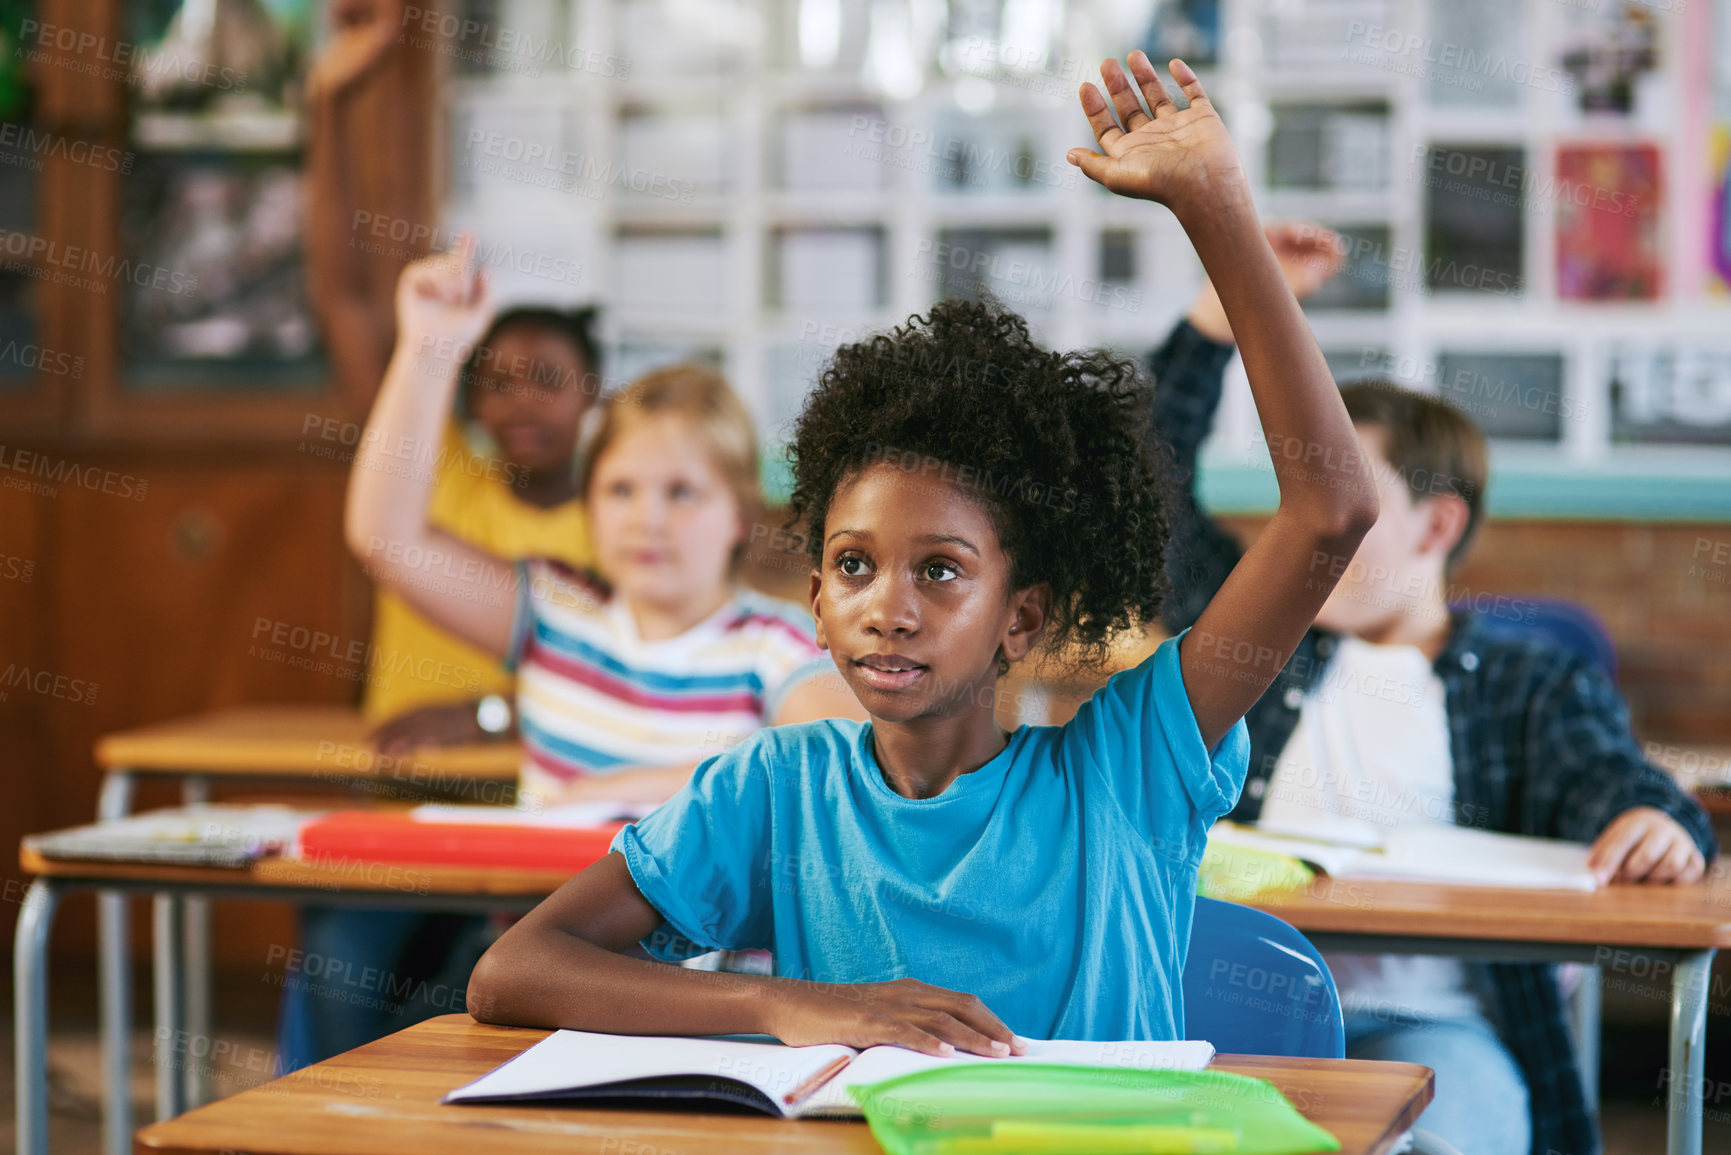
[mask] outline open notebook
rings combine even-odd
[[[1190,1070],[1206,1068],[1215,1051],[1203,1041],[1148,1042],[1030,1041],[1026,1056],[997,1059],[963,1054],[940,1058],[886,1045],[860,1051],[841,1045],[795,1046],[720,1038],[628,1036],[561,1030],[475,1081],[446,1095],[442,1101],[453,1104],[540,1101],[653,1106],[657,1101],[730,1104],[784,1117],[858,1117],[862,1113],[846,1089],[930,1068],[963,1063],[1044,1064]]]
[[[1390,832],[1380,845],[1358,845],[1306,837],[1302,833],[1243,826],[1219,821],[1209,831],[1209,842],[1283,854],[1311,864],[1330,876],[1352,879],[1384,878],[1474,886],[1585,890],[1597,890],[1597,879],[1586,866],[1590,849],[1586,844],[1498,833],[1472,828],[1441,825],[1406,825]]]

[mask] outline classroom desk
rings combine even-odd
[[[1525,961],[1580,961],[1596,965],[1628,965],[1614,952],[1629,949],[1670,964],[1673,989],[1670,1068],[1685,1075],[1671,1083],[1667,1150],[1675,1155],[1699,1155],[1701,1145],[1699,1097],[1711,961],[1717,947],[1731,944],[1731,886],[1711,884],[1672,888],[1615,887],[1597,893],[1512,891],[1409,883],[1322,880],[1307,892],[1267,895],[1252,903],[1293,923],[1325,950],[1456,955]],[[409,893],[344,875],[342,864],[311,865],[266,858],[249,870],[46,862],[24,855],[23,868],[37,875],[20,914],[16,948],[19,1151],[45,1151],[46,1103],[46,939],[54,907],[64,891],[79,888],[325,903],[367,903],[387,897],[396,905],[453,910],[524,910],[565,881],[564,874],[413,867],[426,876],[426,893]],[[159,905],[156,1001],[159,1033],[179,1029],[185,1014],[173,982],[162,981],[179,963],[180,938],[171,906]],[[166,1118],[183,1108],[168,1063],[158,1068],[159,1101],[169,1094]]]
[[[681,1153],[881,1153],[863,1123],[779,1120],[756,1116],[662,1112],[636,1112],[549,1106],[441,1106],[438,1097],[514,1057],[550,1032],[477,1024],[467,1016],[446,1014],[328,1061],[139,1131],[136,1152],[214,1155],[225,1150],[274,1155],[417,1155],[430,1151],[477,1150],[505,1153]],[[1214,1067],[1270,1080],[1308,1117],[1340,1139],[1342,1155],[1384,1155],[1432,1098],[1432,1072],[1413,1064],[1220,1055]]]
[[[1409,882],[1320,879],[1306,891],[1258,895],[1248,902],[1295,925],[1322,951],[1440,955],[1507,961],[1580,962],[1597,967],[1624,968],[1637,980],[1663,982],[1647,961],[1636,963],[1629,952],[1668,964],[1672,991],[1667,1142],[1668,1155],[1701,1155],[1702,1123],[1700,1100],[1712,961],[1718,948],[1731,945],[1731,885],[1711,881],[1683,887],[1618,885],[1595,892],[1496,889]]]
[[[47,1155],[48,940],[55,913],[64,894],[84,889],[115,895],[120,902],[135,894],[173,895],[173,901],[158,901],[155,911],[154,989],[157,1061],[156,1080],[159,1118],[170,1118],[188,1109],[186,1076],[203,1065],[175,1061],[175,1041],[191,1037],[182,988],[176,978],[184,964],[181,910],[188,897],[280,901],[303,905],[378,905],[464,913],[525,912],[569,878],[569,873],[427,866],[396,866],[338,861],[307,862],[265,857],[246,869],[116,862],[52,861],[24,848],[19,855],[22,868],[35,877],[20,908],[15,937],[15,1023],[17,1150],[21,1155]],[[118,1062],[104,1064],[104,1150],[122,1121],[130,1121],[130,1068],[124,1049]],[[130,1150],[131,1130],[120,1131],[121,1151]]]
[[[104,772],[97,810],[98,822],[128,815],[139,778],[179,778],[183,804],[208,802],[212,780],[317,782],[334,786],[368,784],[405,794],[443,786],[479,784],[495,796],[517,777],[519,754],[515,742],[418,751],[392,759],[373,755],[367,736],[372,724],[351,708],[310,705],[254,705],[218,711],[106,735],[95,744],[95,759]],[[127,1031],[132,1021],[128,909],[121,894],[104,892],[98,898],[102,1052],[105,1076],[114,1085],[124,1085],[128,1066]],[[207,1034],[210,1021],[209,913],[202,899],[161,896],[154,918],[180,925],[191,967],[182,984],[190,1025]],[[119,1114],[104,1123],[106,1155],[124,1155],[130,1143],[130,1101],[111,1106]],[[178,1094],[193,1103],[202,1099],[203,1083],[189,1072]],[[159,1083],[159,1115],[170,1106]],[[165,912],[163,905],[185,904]],[[495,800],[477,796],[466,801]]]

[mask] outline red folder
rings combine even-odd
[[[337,811],[303,825],[300,835],[301,856],[308,860],[335,858],[366,861],[577,872],[605,857],[614,834],[626,824],[620,821],[593,828],[549,827],[417,822],[407,812]]]

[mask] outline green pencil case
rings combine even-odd
[[[1176,1071],[1002,1062],[949,1065],[849,1089],[862,1108],[874,1137],[889,1155],[1271,1155],[1338,1151],[1341,1145],[1331,1134],[1304,1118],[1271,1082],[1221,1071]]]

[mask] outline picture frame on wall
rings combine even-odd
[[[1556,225],[1557,295],[1562,300],[1658,300],[1664,291],[1665,262],[1661,224],[1663,189],[1661,152],[1655,144],[1590,144],[1559,145],[1556,161]]]
[[[1611,437],[1617,443],[1673,444],[1731,446],[1731,340],[1689,342],[1649,341],[1620,343],[1613,351],[1610,361]]]

